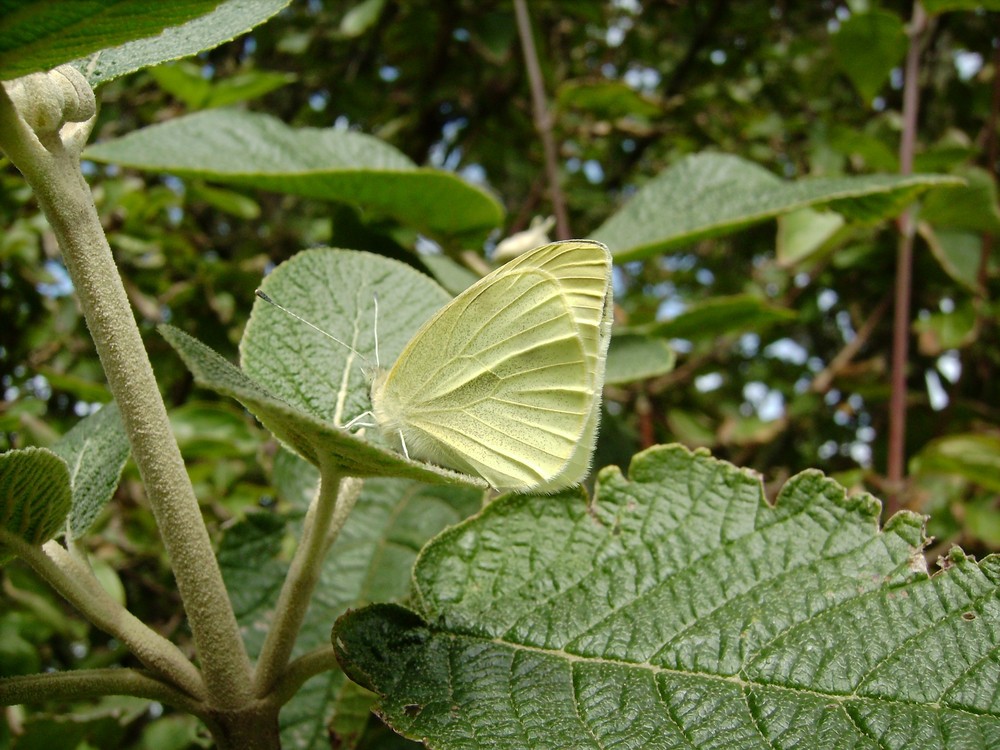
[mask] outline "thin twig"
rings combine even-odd
[[[852,340],[846,344],[822,371],[816,375],[812,382],[811,387],[812,392],[822,394],[826,393],[837,376],[854,358],[861,349],[865,345],[888,310],[891,296],[887,294],[865,321]]]
[[[905,447],[908,351],[909,347],[913,249],[915,229],[913,209],[908,209],[900,218],[898,224],[900,235],[897,258],[892,354],[891,389],[889,415],[887,478],[891,490],[887,502],[887,511],[890,515],[900,508],[901,502],[900,496],[905,466]],[[911,173],[915,148],[919,102],[919,66],[922,36],[926,28],[926,13],[918,0],[914,3],[909,32],[909,46],[906,62],[903,98],[903,126],[900,150],[900,172],[905,175]]]
[[[986,165],[995,178],[1000,148],[1000,140],[997,136],[998,121],[1000,121],[1000,68],[1000,44],[994,47],[993,66],[994,70],[990,114],[985,127],[986,136],[985,143]],[[988,281],[989,261],[992,254],[995,239],[992,233],[986,232],[983,236],[982,241],[980,262],[977,275],[978,288],[984,296]],[[985,311],[985,306],[980,306],[981,310]]]
[[[564,196],[560,184],[557,155],[554,138],[552,132],[553,119],[547,104],[540,66],[533,38],[530,21],[525,0],[513,0],[519,37],[521,41],[531,91],[534,123],[541,139],[544,153],[545,167],[553,210],[556,220],[556,234],[559,239],[570,239],[571,235]]]

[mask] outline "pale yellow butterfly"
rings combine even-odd
[[[603,244],[585,239],[546,244],[522,255],[481,279],[440,310],[417,331],[389,370],[376,374],[371,387],[372,413],[379,428],[390,439],[400,438],[405,454],[480,477],[499,490],[551,492],[580,482],[586,475],[596,439],[606,358],[612,321],[611,254]]]

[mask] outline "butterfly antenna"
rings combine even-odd
[[[380,363],[378,343],[378,298],[377,293],[373,293],[374,309],[374,344],[375,352],[376,368],[380,368]]]
[[[367,359],[351,346],[304,318],[281,305],[274,300],[260,289],[255,289],[256,296],[303,323],[352,352],[363,360]],[[376,360],[377,358],[377,345],[376,347]]]

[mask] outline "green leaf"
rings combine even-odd
[[[921,517],[900,512],[879,529],[879,502],[868,495],[850,496],[815,470],[790,479],[773,506],[767,504],[757,475],[677,446],[657,447],[635,457],[628,482],[614,468],[601,471],[595,500],[588,504],[579,490],[546,497],[506,495],[469,520],[440,534],[420,554],[414,572],[413,613],[396,605],[379,604],[340,617],[331,634],[338,659],[350,677],[380,694],[377,710],[398,732],[438,749],[490,748],[599,748],[628,746],[749,748],[932,747],[991,747],[1000,742],[1000,711],[996,699],[1000,559],[992,555],[979,564],[955,549],[945,570],[930,578],[925,571]]]
[[[228,106],[260,97],[293,81],[295,76],[283,73],[250,70],[229,77],[213,80],[206,79],[202,74],[203,68],[193,63],[182,61],[152,68],[148,72],[161,87],[180,100],[191,110]]]
[[[231,110],[210,110],[154,125],[112,141],[96,144],[85,151],[84,158],[193,178],[352,204],[432,234],[484,234],[500,222],[503,211],[495,198],[451,173],[427,168],[417,168],[404,154],[372,136],[337,129],[291,128],[269,115]]]
[[[661,107],[623,82],[617,81],[569,81],[560,86],[556,98],[557,105],[564,110],[585,110],[596,118],[615,119],[626,117],[648,119],[657,117],[663,113]]]
[[[925,222],[919,222],[918,231],[927,243],[931,253],[947,274],[971,292],[979,292],[981,288],[979,274],[984,248],[983,239],[980,235],[960,230],[936,230]],[[991,273],[995,264],[991,262]]]
[[[851,161],[855,163],[861,161],[867,170],[882,172],[895,172],[899,170],[899,156],[894,144],[887,143],[888,135],[879,131],[874,133],[844,125],[832,124],[830,128],[830,145],[838,151],[851,157]]]
[[[951,474],[960,476],[993,492],[1000,492],[1000,438],[995,435],[969,433],[952,435],[935,440],[927,444],[911,462],[911,472],[917,474]]]
[[[783,267],[791,267],[810,260],[826,248],[846,222],[840,214],[829,211],[820,212],[809,208],[803,208],[778,217],[778,230],[776,244],[776,257]]]
[[[806,206],[826,206],[851,218],[869,220],[891,217],[921,192],[936,185],[959,184],[956,178],[937,175],[869,175],[856,177],[808,178],[792,182],[782,180],[756,164],[734,156],[706,153],[686,157],[649,182],[619,211],[609,218],[591,237],[608,245],[619,262],[643,258],[708,237],[720,236]]]
[[[921,0],[928,13],[937,14],[952,11],[1000,11],[1000,0]]]
[[[316,466],[320,466],[322,456],[337,456],[339,470],[350,476],[398,476],[432,483],[477,482],[474,478],[422,463],[407,460],[387,449],[381,449],[327,420],[296,407],[273,394],[206,345],[169,325],[159,326],[160,333],[177,352],[194,376],[197,384],[238,400],[268,429],[291,449]]]
[[[676,360],[675,352],[664,338],[631,333],[614,334],[610,343],[607,359],[605,382],[611,384],[622,385],[663,375],[673,370]]]
[[[53,452],[63,459],[69,469],[70,482],[72,489],[72,508],[69,521],[69,530],[74,538],[80,538],[87,532],[101,511],[114,494],[130,452],[130,447],[117,405],[112,401],[78,423],[53,447]]]
[[[907,50],[908,42],[903,23],[897,15],[888,11],[874,10],[866,13],[853,14],[842,23],[837,33],[833,35],[831,41],[836,61],[866,103],[872,101],[888,80],[891,70],[901,62]]]
[[[247,424],[244,414],[237,406],[226,403],[190,401],[171,411],[169,415],[172,430],[186,458],[199,459],[216,459],[240,454],[252,456],[260,445],[260,435]]]
[[[965,504],[964,508],[966,529],[976,538],[982,540],[993,548],[1000,547],[1000,510],[998,510],[995,497],[988,497],[979,499]]]
[[[693,305],[673,319],[650,326],[651,330],[664,337],[699,340],[747,330],[759,330],[773,324],[795,319],[796,315],[794,311],[771,304],[764,300],[749,294],[712,297]]]
[[[971,344],[977,340],[979,331],[978,317],[972,302],[966,301],[959,304],[952,311],[931,314],[926,317],[915,320],[912,325],[912,329],[918,336],[919,351],[924,355],[935,357],[947,350],[961,348]]]
[[[442,287],[452,294],[457,295],[466,289],[481,278],[464,266],[444,254],[421,254],[417,257],[427,270]]]
[[[9,80],[34,72],[48,70],[103,48],[158,34],[165,28],[186,22],[210,12],[219,4],[221,0],[178,0],[174,2],[151,3],[146,0],[61,0],[5,0],[0,11],[0,80]]]
[[[197,182],[192,182],[186,186],[186,197],[192,201],[202,201],[220,210],[245,221],[251,221],[259,218],[261,212],[259,202],[237,191],[214,187]]]
[[[221,3],[214,2],[215,10],[185,23],[165,29],[161,34],[145,38],[129,35],[136,40],[109,49],[105,49],[73,63],[95,88],[99,84],[141,69],[196,54],[214,48],[243,34],[272,17],[288,5],[290,0],[227,0]],[[135,4],[155,8],[159,6],[145,0],[135,0]],[[162,3],[163,6],[171,6],[175,3]]]
[[[329,643],[330,624],[348,609],[374,601],[397,601],[407,597],[410,587],[410,572],[418,551],[432,535],[468,516],[480,507],[483,495],[478,491],[459,488],[437,488],[396,480],[369,480],[341,533],[324,562],[317,587],[295,649],[296,656]],[[248,649],[253,657],[259,653],[288,565],[281,553],[284,538],[293,528],[284,518],[256,512],[228,530],[220,545],[219,560],[241,626],[248,635]],[[331,747],[327,724],[332,720],[345,744],[351,732],[366,722],[373,697],[345,685],[342,672],[333,670],[310,679],[281,711],[283,746],[309,750]],[[338,702],[330,704],[335,694]]]
[[[712,422],[704,412],[679,409],[670,409],[666,415],[666,423],[673,437],[688,446],[701,447],[709,447],[717,444],[719,439]]]
[[[348,11],[342,18],[339,29],[341,34],[348,38],[353,38],[361,35],[375,24],[385,4],[385,0],[362,0]]]
[[[920,219],[937,227],[1000,234],[1000,209],[995,181],[989,173],[979,167],[968,167],[955,173],[964,179],[963,184],[938,188],[927,193],[920,212]]]
[[[36,712],[27,716],[22,728],[23,734],[16,742],[17,750],[49,750],[53,748],[72,748],[76,750],[89,750],[126,747],[142,726],[149,721],[149,699],[129,696],[106,696],[94,702],[85,710],[55,710],[51,712]]]
[[[344,424],[370,409],[370,374],[375,365],[389,367],[422,324],[452,298],[427,276],[405,264],[366,252],[324,248],[302,251],[280,265],[265,278],[260,288],[275,302],[318,327],[319,331],[257,297],[240,345],[241,365],[246,374],[272,393],[300,409],[337,424]],[[376,362],[375,346],[376,324],[380,362]],[[376,295],[381,302],[376,322]]]
[[[45,448],[27,448],[0,453],[0,528],[30,545],[40,545],[51,539],[62,530],[71,509],[72,496],[69,471],[63,459]],[[8,546],[0,542],[0,564],[8,562],[16,556]]]

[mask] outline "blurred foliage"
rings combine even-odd
[[[910,18],[910,3],[878,3],[878,20],[840,30],[872,4],[856,2],[658,3],[538,0],[529,4],[550,99],[573,235],[585,238],[641,187],[684,156],[705,150],[740,155],[785,178],[826,177],[898,171],[902,89],[897,61],[900,29]],[[770,488],[803,468],[821,468],[853,487],[883,495],[896,231],[893,222],[841,225],[819,213],[779,235],[770,222],[616,268],[616,324],[620,330],[671,332],[667,319],[710,312],[726,298],[743,301],[740,324],[720,318],[714,334],[672,339],[678,364],[674,371],[610,389],[596,464],[621,463],[650,443],[680,440],[761,472]],[[107,140],[203,108],[236,102],[297,127],[343,127],[379,137],[418,163],[454,171],[494,192],[507,210],[506,222],[477,255],[551,210],[512,9],[507,1],[448,0],[403,2],[300,1],[247,36],[171,67],[137,72],[101,86],[95,140]],[[996,486],[1000,405],[996,255],[986,234],[997,226],[996,157],[997,13],[962,11],[933,17],[923,53],[917,169],[970,177],[965,193],[931,192],[915,255],[911,355],[907,456],[917,457],[904,497],[911,509],[932,514],[930,529],[943,549],[954,542],[980,554],[1000,543],[1000,499]],[[239,407],[199,388],[154,327],[169,321],[233,359],[261,275],[303,248],[326,244],[366,249],[407,259],[419,268],[412,232],[341,205],[261,190],[226,187],[89,163],[86,172],[212,532],[250,511],[276,503],[270,472],[274,443]],[[4,160],[0,178],[0,449],[50,445],[110,395],[51,235],[20,175]],[[0,675],[119,663],[122,647],[80,622],[25,567],[15,563],[3,571],[4,603],[0,618]],[[128,467],[116,499],[97,522],[88,552],[116,573],[133,613],[183,644],[179,604],[135,470]],[[154,746],[148,717],[104,728],[110,704],[73,729],[90,746]],[[860,70],[848,49],[885,28],[878,70]],[[976,446],[975,461],[945,452],[949,435]],[[191,729],[184,721],[156,730],[184,737],[169,746],[189,746]]]

